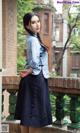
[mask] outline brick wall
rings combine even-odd
[[[3,67],[5,70],[3,73],[3,75],[16,75],[17,64],[16,61],[17,57],[16,59],[17,51],[17,43],[16,45],[17,39],[16,39],[17,37],[16,32],[17,34],[16,25],[17,21],[16,16],[17,15],[16,12],[16,0],[3,0],[2,2],[2,6],[3,10],[2,8],[3,17],[2,15],[3,19],[2,17],[3,21],[3,59],[2,61]]]
[[[2,67],[2,0],[0,2],[0,70]]]

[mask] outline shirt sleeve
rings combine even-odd
[[[28,41],[27,53],[28,55],[28,66],[32,68],[33,69],[37,69],[38,70],[39,69],[40,59],[40,46],[39,42],[37,38],[32,38],[29,40]]]

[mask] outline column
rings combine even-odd
[[[0,121],[1,123],[1,119],[2,107],[2,0],[0,0]]]
[[[10,76],[15,76],[17,71],[17,13],[16,0],[3,0],[2,3],[2,7],[3,17],[2,15],[3,19],[2,17],[3,21],[3,26],[2,24],[3,28],[3,48],[2,65],[4,69],[3,73],[4,77],[5,75]]]

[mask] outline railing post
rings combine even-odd
[[[3,120],[5,116],[3,116],[4,106],[4,96],[3,92],[4,94],[4,89],[2,89],[2,113],[1,117]]]
[[[16,102],[16,96],[17,98],[16,94],[16,90],[8,90],[9,94],[10,92],[9,99],[9,117],[8,115],[7,120],[14,120],[14,115]]]
[[[64,94],[61,93],[60,95],[60,93],[56,95],[56,110],[55,117],[56,115],[56,120],[53,124],[60,126],[64,125],[65,124],[63,120],[64,116],[64,98],[63,100]]]
[[[71,124],[68,125],[68,128],[72,128],[76,129],[80,128],[80,102],[79,98],[80,96],[76,95],[71,95],[70,106],[70,116]]]

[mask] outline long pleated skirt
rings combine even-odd
[[[36,127],[41,127],[46,126],[52,124],[52,120],[51,109],[49,96],[48,83],[47,79],[45,79],[41,71],[39,75],[29,75],[21,79],[19,86],[18,96],[17,97],[17,101],[16,105],[15,114],[14,118],[17,120],[20,120],[20,124],[25,126]]]

